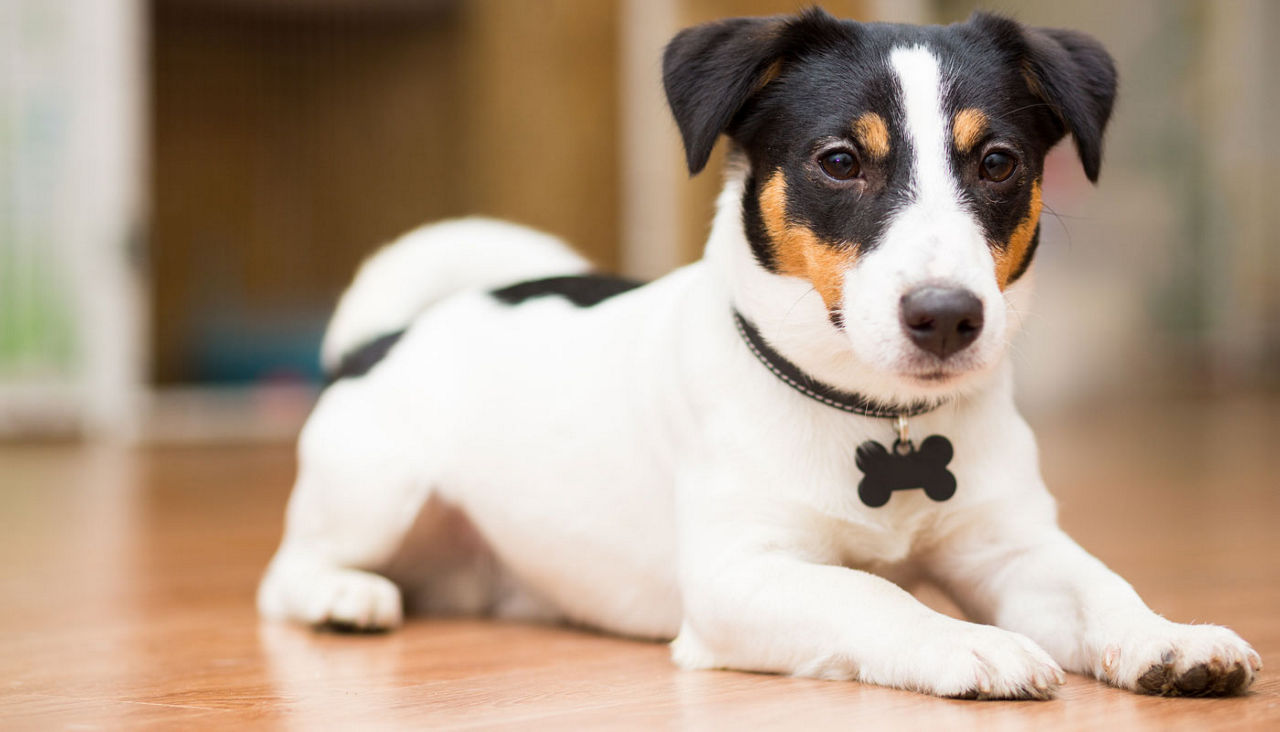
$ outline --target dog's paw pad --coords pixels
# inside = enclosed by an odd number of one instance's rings
[[[1171,625],[1169,630],[1149,636],[1126,647],[1114,646],[1104,651],[1101,665],[1103,678],[1116,685],[1146,694],[1165,696],[1223,696],[1239,694],[1247,690],[1261,666],[1261,659],[1244,641],[1227,629],[1215,626]]]
[[[1151,666],[1137,679],[1137,689],[1145,693],[1161,695],[1166,694],[1174,688],[1173,683],[1175,675],[1172,664],[1173,658],[1171,653],[1165,653],[1165,660]]]
[[[1240,663],[1229,665],[1200,663],[1180,673],[1172,664],[1162,663],[1151,667],[1139,677],[1136,690],[1146,694],[1165,696],[1222,696],[1238,694],[1244,691],[1251,682],[1250,670]]]

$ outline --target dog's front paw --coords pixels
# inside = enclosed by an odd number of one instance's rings
[[[919,682],[905,686],[940,696],[972,699],[1050,699],[1065,681],[1064,672],[1042,648],[1025,636],[990,626],[956,622],[956,625],[932,637],[932,642],[916,642],[915,652]]]
[[[1242,693],[1248,689],[1262,665],[1260,656],[1234,632],[1221,626],[1163,623],[1153,630],[1133,632],[1129,637],[1105,647],[1098,669],[1098,677],[1119,687],[1147,694],[1170,696],[1222,696]]]

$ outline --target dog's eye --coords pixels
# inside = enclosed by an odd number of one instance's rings
[[[824,154],[819,160],[819,165],[827,175],[836,180],[844,181],[856,178],[860,173],[860,166],[856,158],[852,153],[845,151],[834,151]]]
[[[998,183],[1008,180],[1016,169],[1017,165],[1016,160],[1009,154],[1002,152],[991,152],[984,157],[981,164],[981,176],[987,180]]]

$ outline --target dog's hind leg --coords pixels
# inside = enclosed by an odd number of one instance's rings
[[[299,474],[288,506],[284,538],[259,587],[258,606],[263,617],[362,630],[388,629],[400,624],[404,612],[400,587],[382,574],[402,550],[411,529],[437,524],[435,513],[444,510],[432,498],[430,459],[422,457],[423,449],[409,444],[405,431],[360,384],[338,384],[323,395],[299,441]]]
[[[375,631],[398,627],[406,610],[432,615],[489,615],[515,621],[554,623],[564,619],[559,609],[519,581],[494,555],[462,512],[447,504],[433,491],[402,494],[408,514],[415,513],[409,506],[419,503],[415,518],[406,530],[387,522],[387,532],[374,541],[360,542],[347,537],[341,550],[329,537],[310,534],[305,527],[313,524],[303,491],[296,488],[286,538],[269,567],[259,589],[258,604],[263,617],[352,630]]]
[[[288,513],[285,536],[260,585],[257,600],[260,613],[266,618],[360,630],[381,630],[398,626],[402,622],[403,606],[400,587],[378,572],[399,547],[403,532],[390,525],[380,532],[364,521],[348,521],[328,499],[326,488],[304,470],[295,487]]]

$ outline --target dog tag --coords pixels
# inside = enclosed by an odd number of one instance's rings
[[[946,468],[954,454],[953,446],[946,437],[934,435],[924,439],[918,449],[910,440],[897,439],[890,450],[880,443],[872,440],[862,443],[856,450],[856,465],[865,474],[858,488],[859,497],[866,505],[873,508],[884,506],[889,500],[893,491],[920,488],[933,501],[945,501],[954,495],[957,485],[955,476]]]

